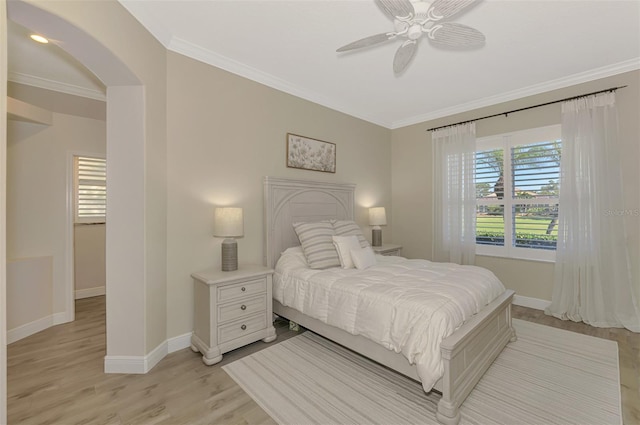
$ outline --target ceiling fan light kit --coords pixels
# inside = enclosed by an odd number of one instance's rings
[[[371,46],[398,38],[405,39],[396,52],[393,64],[394,73],[399,74],[405,70],[415,55],[418,42],[424,34],[434,45],[451,48],[468,48],[481,47],[485,42],[485,37],[481,32],[473,28],[462,24],[450,22],[438,22],[453,16],[477,1],[478,0],[436,0],[431,4],[425,1],[417,0],[375,0],[384,13],[394,21],[394,31],[366,37],[348,44],[337,49],[337,52],[344,52]]]

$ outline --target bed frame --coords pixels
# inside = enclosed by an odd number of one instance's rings
[[[507,290],[440,344],[444,365],[444,375],[433,388],[443,394],[437,409],[437,420],[446,425],[456,425],[460,419],[459,407],[507,343],[517,338],[511,324],[511,302],[515,291]],[[264,177],[265,264],[273,269],[281,253],[287,248],[300,245],[291,223],[329,219],[354,219],[354,197],[355,185]],[[415,380],[420,381],[416,369],[403,355],[389,350],[361,336],[356,336],[305,315],[274,300],[272,312]]]

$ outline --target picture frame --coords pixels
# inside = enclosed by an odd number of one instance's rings
[[[287,167],[321,172],[336,173],[336,144],[291,133],[287,133]]]

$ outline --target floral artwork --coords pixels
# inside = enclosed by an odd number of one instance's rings
[[[291,168],[297,168],[318,171],[335,173],[336,167],[336,146],[334,143],[326,142],[289,133],[287,136],[287,166]]]

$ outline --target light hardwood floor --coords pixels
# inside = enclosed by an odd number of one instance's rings
[[[8,424],[274,424],[273,420],[243,392],[220,366],[286,339],[297,334],[288,330],[286,322],[279,322],[277,341],[270,344],[258,342],[226,354],[221,363],[208,367],[201,362],[200,356],[187,348],[169,355],[146,375],[103,374],[103,358],[105,354],[105,310],[104,297],[96,297],[76,301],[76,322],[54,327],[12,344],[8,346]],[[640,335],[618,329],[596,329],[585,325],[562,321],[546,316],[540,311],[514,306],[514,317],[617,341],[619,348],[624,424],[640,424],[640,395],[638,390],[640,377]]]

